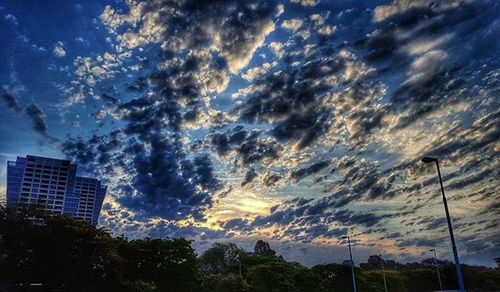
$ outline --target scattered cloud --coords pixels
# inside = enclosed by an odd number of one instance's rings
[[[281,27],[287,30],[289,30],[293,32],[295,32],[301,28],[303,24],[303,22],[301,19],[295,18],[296,19],[291,19],[283,21]]]
[[[110,187],[101,223],[119,234],[123,232],[136,236],[189,236],[204,243],[225,237],[241,240],[258,237],[320,245],[338,245],[338,236],[349,233],[358,237],[357,246],[403,254],[420,246],[440,244],[443,224],[435,169],[418,161],[422,155],[439,156],[452,211],[458,223],[457,234],[463,239],[469,256],[482,249],[495,250],[495,216],[498,212],[496,178],[498,174],[498,98],[497,16],[499,4],[494,1],[394,1],[376,6],[372,1],[336,2],[293,0],[282,4],[274,1],[150,1],[108,4],[92,24],[106,39],[106,48],[83,52],[96,40],[82,32],[56,43],[52,54],[65,58],[67,46],[76,41],[73,69],[54,70],[64,76],[57,88],[64,97],[61,116],[78,115],[79,130],[62,143],[61,151],[92,174],[103,178]],[[45,101],[38,98],[35,81],[21,100],[15,91],[3,90],[1,97],[7,109],[30,118],[36,131],[47,136],[46,110],[58,97]],[[12,61],[6,80],[19,80]]]
[[[57,57],[59,57],[61,58],[66,56],[66,52],[64,46],[64,44],[60,41],[58,41],[55,46],[53,50],[53,54]]]
[[[16,17],[15,16],[11,14],[7,14],[5,17],[5,20],[11,23],[16,26],[18,25],[18,21]]]
[[[12,109],[18,112],[20,112],[22,109],[18,104],[17,100],[14,97],[14,96],[5,89],[2,89],[1,96],[1,97],[5,104],[9,109]]]
[[[37,106],[34,104],[29,104],[25,109],[25,113],[31,118],[33,125],[33,129],[41,134],[46,135],[47,135],[47,131],[48,129],[46,123],[44,119],[45,115],[43,111]]]
[[[303,6],[313,6],[317,5],[320,1],[321,0],[290,0],[291,3],[297,4],[301,4]]]

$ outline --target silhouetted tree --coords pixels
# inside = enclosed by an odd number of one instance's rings
[[[386,260],[384,263],[385,268],[388,269],[398,269],[403,267],[404,266],[400,263],[394,260]]]
[[[368,257],[367,263],[360,263],[360,267],[364,269],[381,269],[382,263],[384,260],[378,255],[372,255]]]
[[[304,267],[297,263],[290,263],[278,261],[271,261],[271,262],[250,267],[247,273],[247,280],[252,288],[252,291],[281,291],[285,292],[292,291],[330,291],[327,282],[321,278],[320,274]]]
[[[243,292],[250,291],[250,286],[246,282],[246,281],[234,273],[228,273],[224,274],[208,274],[204,276],[203,285],[203,290],[213,292]]]
[[[330,264],[325,265],[317,265],[312,268],[312,270],[319,274],[322,278],[328,282],[330,287],[334,287],[335,291],[352,291],[352,282],[351,269],[350,265]]]
[[[10,212],[0,205],[0,291],[23,291],[31,283],[41,283],[43,290],[88,291],[252,291],[352,291],[350,266],[335,264],[319,265],[309,269],[297,263],[287,262],[263,241],[258,241],[253,253],[246,252],[233,243],[216,243],[198,258],[188,239],[150,239],[128,240],[123,237],[112,238],[108,230],[66,217],[48,217],[43,213],[31,213],[30,217]],[[388,289],[393,292],[431,291],[438,288],[435,271],[429,258],[419,262],[402,265],[393,261],[385,261]],[[467,291],[491,291],[500,288],[500,269],[462,265]],[[356,275],[359,291],[383,291],[383,279],[380,267],[382,259],[377,256],[371,256],[363,269],[356,268]],[[441,274],[444,287],[449,289],[457,287],[454,263],[442,261]],[[242,265],[242,277],[239,276],[237,256]]]
[[[214,245],[202,254],[201,258],[202,268],[206,271],[212,273],[220,273],[228,271],[229,267],[238,265],[236,259],[245,255],[245,251],[233,243],[215,243]]]
[[[254,254],[258,256],[272,257],[276,255],[276,252],[270,248],[270,246],[267,242],[260,240],[258,240],[255,245],[254,250]]]
[[[114,248],[114,240],[104,228],[97,228],[87,223],[62,216],[52,217],[41,217],[34,221],[2,209],[0,217],[0,250],[2,251],[0,267],[0,283],[8,283],[14,285],[28,285],[32,283],[40,283],[47,287],[60,288],[75,291],[109,288],[114,289],[120,284],[120,274],[116,267],[121,261]]]
[[[128,241],[122,237],[117,239],[118,243],[117,248],[118,253],[123,259],[122,267],[125,278],[134,283],[140,281],[150,284],[161,291],[196,291],[201,285],[201,276],[195,251],[191,246],[191,241],[182,238],[174,239],[145,239]]]

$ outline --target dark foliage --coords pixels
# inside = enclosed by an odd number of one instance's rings
[[[48,217],[41,214],[26,216],[11,213],[0,206],[0,291],[26,291],[30,284],[39,283],[43,291],[218,291],[352,291],[350,266],[336,264],[320,265],[310,268],[286,261],[273,250],[266,242],[259,240],[253,252],[246,252],[233,243],[216,243],[198,258],[188,239],[152,239],[128,240],[123,237],[112,237],[107,230],[65,217]],[[389,291],[430,291],[438,289],[434,265],[426,259],[419,263],[400,264],[394,261],[384,261],[387,283]],[[500,269],[462,265],[467,291],[491,291],[500,288]],[[383,276],[380,266],[383,259],[377,256],[371,256],[368,261],[355,270],[359,291],[383,291]],[[453,289],[457,287],[454,264],[439,260],[444,289]]]
[[[150,290],[169,291],[197,291],[200,287],[201,279],[195,252],[191,246],[190,241],[183,239],[147,239],[129,241],[122,237],[113,238],[105,228],[96,228],[90,224],[65,217],[48,217],[38,214],[36,220],[23,216],[13,214],[2,208],[0,212],[0,290],[24,291],[23,287],[36,283],[41,284],[44,290],[85,291],[146,291]]]
[[[258,240],[255,246],[254,250],[254,254],[260,256],[265,256],[270,257],[275,256],[276,252],[270,248],[269,244],[268,243],[261,240]]]

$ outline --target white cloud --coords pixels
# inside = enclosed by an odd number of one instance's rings
[[[367,66],[363,63],[356,61],[356,56],[352,53],[346,50],[340,50],[339,56],[344,59],[345,63],[345,70],[343,76],[344,81],[351,82],[361,80],[365,78],[366,76],[374,71],[374,69]]]
[[[237,99],[253,94],[259,92],[261,92],[266,89],[266,86],[264,85],[257,85],[253,84],[245,88],[240,88],[237,92],[232,94],[231,97],[231,98],[236,100]]]
[[[436,38],[429,38],[419,39],[412,41],[408,44],[401,48],[406,53],[410,55],[419,55],[436,49],[452,39],[454,34],[447,34]]]
[[[241,76],[243,79],[251,82],[259,78],[265,74],[273,67],[277,65],[277,62],[273,62],[271,63],[265,63],[258,67],[256,67],[249,69]]]
[[[137,25],[141,18],[143,10],[144,5],[143,3],[139,4],[134,1],[129,1],[128,5],[129,7],[129,14],[120,14],[115,11],[111,6],[107,5],[104,10],[100,17],[101,21],[105,24],[109,32],[115,34],[117,33],[117,29],[126,23],[134,27]]]
[[[290,0],[291,3],[297,4],[301,4],[303,6],[313,6],[317,5],[320,1],[321,0]]]
[[[161,48],[165,50],[180,51],[193,48],[192,36],[182,35],[182,32],[177,32],[172,35],[166,35],[166,31],[169,26],[168,22],[172,18],[177,17],[176,12],[171,6],[152,1],[138,3],[134,1],[128,2],[129,10],[128,14],[122,14],[108,5],[100,17],[110,33],[114,35],[119,44],[116,48],[119,52],[129,49],[141,48],[144,44],[161,43]],[[253,31],[244,36],[245,45],[230,45],[234,42],[242,42],[239,40],[227,39],[224,34],[227,33],[218,23],[207,23],[200,28],[195,25],[185,28],[188,31],[200,29],[200,32],[210,35],[212,42],[211,51],[216,52],[226,59],[229,71],[235,74],[247,66],[256,50],[261,47],[264,43],[266,36],[274,30],[275,26],[274,22],[269,19],[262,19],[254,24]],[[276,8],[277,15],[283,13],[284,9],[283,5],[278,5]],[[124,33],[118,33],[118,29],[125,27],[129,28]]]
[[[311,56],[315,51],[315,49],[316,45],[305,45],[304,48],[303,53],[304,51],[304,56],[307,58]]]
[[[315,27],[318,34],[323,36],[327,36],[331,35],[336,32],[337,28],[337,26],[326,25],[326,21],[330,15],[330,11],[325,12],[327,13],[321,14],[310,14],[309,19],[314,23],[314,27]]]
[[[242,51],[233,52],[229,52],[229,54],[221,54],[225,56],[228,63],[229,71],[234,74],[237,74],[239,71],[247,66],[253,56],[254,52],[264,44],[265,39],[269,34],[275,30],[275,25],[273,21],[268,21],[262,25],[260,29],[252,38],[253,41],[249,41],[247,47]]]
[[[5,20],[12,23],[17,26],[18,24],[17,18],[13,15],[12,14],[8,14],[5,16]]]
[[[336,32],[337,26],[333,26],[327,25],[321,27],[317,30],[318,34],[325,36],[328,36],[334,34]]]
[[[271,42],[268,47],[278,58],[280,58],[284,55],[285,51],[283,48],[284,46],[282,43],[278,42]]]
[[[311,32],[307,29],[304,29],[300,31],[296,34],[301,37],[305,40],[306,40],[311,36]]]
[[[64,48],[64,44],[60,41],[58,41],[55,46],[53,51],[54,55],[61,58],[66,56],[66,52]]]
[[[161,41],[166,30],[166,27],[162,25],[158,25],[158,19],[160,19],[162,13],[167,13],[162,9],[151,9],[146,11],[144,8],[146,4],[145,2],[139,3],[130,0],[129,5],[129,14],[121,14],[108,5],[100,16],[101,21],[103,22],[109,32],[115,35],[120,44],[117,48],[118,51],[123,51],[127,49],[132,49],[151,43],[158,43]],[[125,25],[128,25],[134,29],[118,35],[117,29]],[[134,28],[140,25],[139,29]]]
[[[427,7],[431,7],[434,11],[440,11],[445,10],[459,6],[462,3],[468,3],[473,1],[471,0],[443,0],[439,1],[427,0],[393,0],[392,4],[387,5],[383,5],[379,6],[374,9],[373,17],[374,21],[378,22],[383,21],[388,18],[392,16],[406,11],[413,8]]]
[[[282,4],[279,4],[279,6],[278,4],[276,8],[276,12],[275,16],[277,17],[283,14],[284,12],[284,5]]]
[[[302,20],[298,18],[293,18],[295,19],[286,20],[282,23],[281,27],[287,30],[293,31],[294,32],[298,30],[302,27],[303,23],[303,21]]]
[[[394,0],[392,4],[386,5],[382,5],[375,8],[373,15],[374,20],[378,22],[382,21],[389,17],[402,12],[410,8],[418,7],[422,7],[427,5],[428,0]]]
[[[119,73],[126,68],[121,67],[124,61],[131,57],[130,51],[119,54],[113,54],[106,52],[105,53],[94,58],[78,56],[73,61],[75,79],[71,81],[71,86],[65,89],[65,93],[69,95],[69,99],[62,105],[69,106],[73,104],[83,102],[86,95],[98,100],[99,96],[94,92],[94,88],[98,82],[114,77]]]
[[[324,24],[326,19],[322,15],[318,14],[311,14],[309,17],[310,20],[314,22],[314,24],[319,26]]]
[[[444,51],[438,50],[430,51],[414,60],[411,65],[411,70],[408,75],[409,75],[408,79],[403,84],[409,84],[422,83],[431,79],[444,70],[446,67],[445,61],[448,59],[448,55]]]

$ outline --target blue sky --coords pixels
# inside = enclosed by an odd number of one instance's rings
[[[231,240],[249,249],[257,239],[267,240],[283,257],[310,265],[346,259],[345,244],[338,238],[348,232],[355,239],[356,261],[365,261],[368,254],[382,254],[400,261],[414,261],[430,256],[428,250],[435,247],[444,258],[451,258],[448,236],[434,167],[420,163],[420,156],[433,155],[440,159],[461,258],[465,263],[491,265],[499,253],[499,108],[499,4],[495,1],[337,1],[313,0],[266,1],[0,1],[0,138],[0,163],[28,154],[70,159],[80,165],[80,172],[102,178],[109,186],[99,223],[115,233],[133,237],[185,236],[201,251],[216,241]],[[5,192],[5,167],[0,169],[0,200]]]

